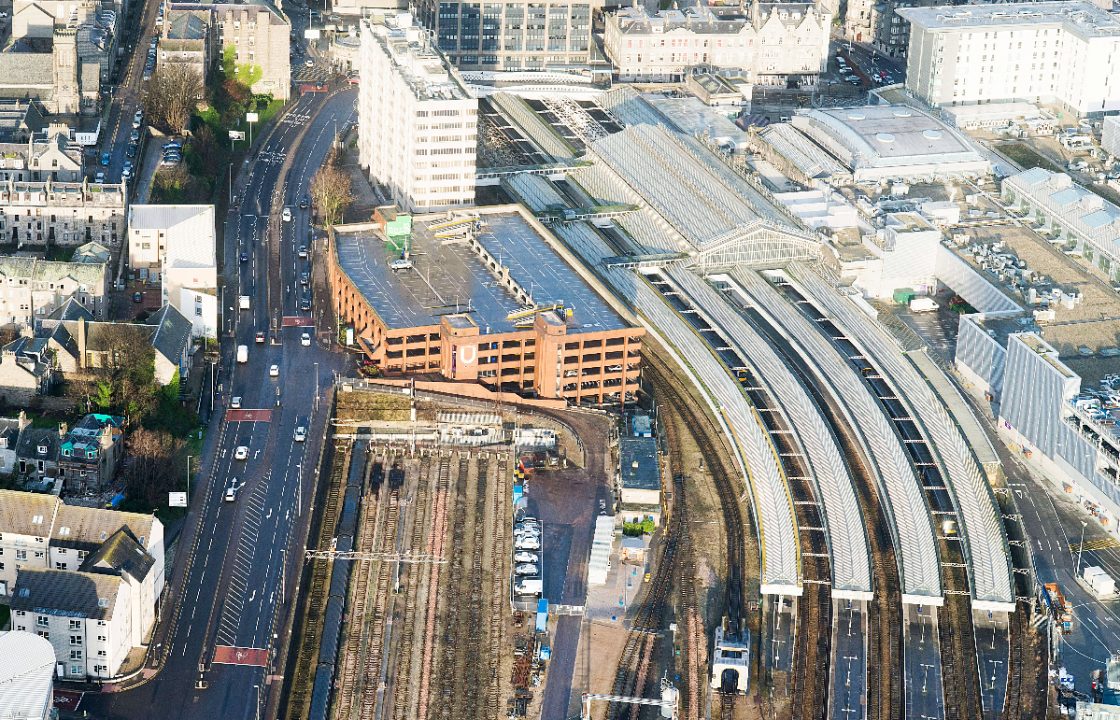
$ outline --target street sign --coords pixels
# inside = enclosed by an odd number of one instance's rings
[[[246,134],[244,131],[228,130],[230,140],[245,140]]]
[[[187,492],[169,492],[169,501],[168,503],[169,507],[187,507]]]
[[[259,121],[259,117],[258,113],[254,112],[246,112],[246,121],[252,123]]]

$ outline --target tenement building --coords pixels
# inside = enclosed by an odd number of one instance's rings
[[[4,242],[19,246],[30,245],[35,246],[58,245],[75,247],[94,240],[108,247],[115,247],[124,235],[127,203],[127,190],[124,184],[101,184],[84,181],[77,183],[51,182],[18,182],[11,180],[0,185],[0,237]]]

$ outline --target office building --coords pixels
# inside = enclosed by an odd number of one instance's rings
[[[454,65],[465,70],[582,70],[587,68],[590,58],[592,15],[604,5],[601,0],[545,0],[541,2],[526,2],[522,0],[504,0],[479,4],[452,0],[422,0],[417,7],[420,24],[434,32],[438,47]]]
[[[375,17],[362,21],[359,105],[359,160],[373,182],[385,188],[398,205],[409,210],[431,211],[469,205],[474,203],[477,138],[477,99],[473,97],[456,71],[438,49],[430,45],[427,31],[414,24],[410,15],[402,14],[385,18]]]
[[[754,1],[746,14],[718,15],[708,8],[692,7],[682,10],[663,10],[652,16],[643,6],[627,7],[606,16],[604,48],[622,81],[680,81],[694,68],[699,66],[740,71],[747,83],[774,86],[813,86],[827,66],[831,15],[815,3],[765,3]]]
[[[898,14],[911,23],[906,82],[907,90],[934,107],[983,103],[1023,101],[1052,105],[1081,116],[1120,110],[1120,19],[1090,3],[1079,1],[1037,2],[899,9]]]

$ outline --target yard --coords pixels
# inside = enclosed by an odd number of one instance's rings
[[[1025,170],[1035,167],[1040,167],[1055,172],[1062,172],[1062,168],[1022,142],[1008,142],[994,146],[1000,152]]]

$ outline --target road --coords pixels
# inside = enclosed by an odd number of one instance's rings
[[[283,288],[298,285],[298,272],[311,261],[297,258],[298,238],[308,235],[308,211],[298,210],[298,199],[323,161],[336,123],[341,127],[353,115],[354,90],[331,97],[310,96],[294,101],[289,113],[296,121],[282,122],[245,171],[241,204],[230,211],[226,224],[225,260],[226,280],[242,287],[223,299],[227,309],[233,306],[233,293],[250,295],[251,310],[229,313],[235,338],[223,337],[218,413],[212,423],[191,515],[179,552],[195,547],[189,568],[179,563],[170,584],[178,602],[155,638],[167,647],[167,661],[161,672],[139,687],[124,692],[88,697],[84,709],[106,718],[148,718],[157,706],[163,718],[247,719],[256,717],[267,693],[279,690],[268,686],[272,667],[214,663],[217,646],[264,649],[267,664],[274,662],[279,624],[288,608],[300,565],[319,450],[327,418],[327,406],[318,401],[345,363],[344,357],[329,350],[331,332],[322,333],[306,347],[299,336],[309,330],[281,319],[308,315],[298,310],[298,299]],[[259,410],[251,421],[223,406],[233,395],[242,397],[242,408]],[[249,345],[249,362],[234,364],[235,344]],[[282,204],[297,204],[291,223],[278,220]],[[222,490],[236,477],[237,500],[225,503]],[[293,441],[296,425],[311,426],[307,442]],[[284,159],[293,157],[286,187],[279,187]],[[249,460],[234,460],[234,449],[240,445],[249,448]],[[270,341],[260,345],[253,341],[257,329],[267,329]],[[269,378],[269,366],[278,365],[279,378]],[[201,676],[208,688],[196,691],[195,683]],[[247,253],[247,262],[238,262],[241,251]]]

